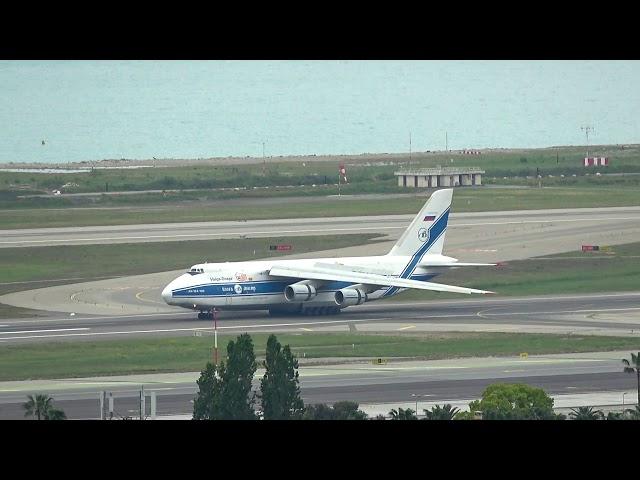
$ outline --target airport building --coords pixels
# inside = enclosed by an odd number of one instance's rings
[[[482,175],[486,172],[478,167],[442,167],[438,166],[433,168],[411,169],[395,172],[394,173],[398,178],[398,186],[402,187],[419,188],[448,187],[467,186],[482,185]]]

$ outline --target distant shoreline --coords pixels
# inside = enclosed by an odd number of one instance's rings
[[[112,159],[72,162],[16,162],[0,163],[0,169],[29,169],[33,168],[60,169],[115,168],[133,168],[146,166],[169,167],[203,165],[258,165],[264,162],[272,163],[287,162],[307,162],[392,161],[406,160],[409,156],[409,152],[399,153],[371,153],[332,155],[293,155],[258,157],[221,157],[178,159],[174,158],[130,159]],[[560,152],[568,149],[573,150],[588,148],[581,145],[568,145],[537,148],[498,148],[446,150],[418,152],[411,152],[411,156],[416,160],[445,155],[466,155],[465,152],[474,151],[484,155],[493,153],[506,154],[554,150]],[[589,149],[593,151],[593,155],[599,155],[595,150],[638,148],[640,144],[630,144],[600,145],[589,145]]]

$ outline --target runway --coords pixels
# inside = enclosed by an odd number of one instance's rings
[[[287,219],[130,225],[32,229],[0,230],[0,248],[39,246],[128,243],[252,237],[325,235],[369,232],[387,234],[391,238],[397,238],[416,214],[396,215],[349,217],[329,217],[306,219]],[[614,226],[618,235],[609,235],[609,243],[613,243],[627,232],[640,238],[640,207],[613,207],[607,208],[533,210],[496,212],[452,213],[449,222],[450,229],[483,228],[497,237],[501,230],[511,231],[515,228],[528,235],[520,237],[521,242],[530,235],[546,234],[548,230],[572,229],[584,236],[611,231]]]
[[[640,337],[640,291],[618,293],[511,298],[462,296],[458,299],[423,302],[388,301],[347,308],[338,316],[270,318],[265,312],[222,312],[218,330],[231,335],[246,332],[383,332],[387,333],[463,331],[595,334]],[[528,362],[518,358],[449,360],[434,362],[392,362],[384,367],[367,364],[325,365],[305,365],[301,371],[302,393],[306,403],[330,402],[347,399],[362,403],[411,402],[411,394],[426,394],[429,401],[477,398],[485,386],[500,379],[530,383],[557,394],[633,389],[633,378],[620,372],[620,359],[628,356],[628,352],[530,357]],[[183,270],[30,290],[0,297],[2,303],[46,310],[45,317],[28,319],[0,319],[0,344],[24,344],[53,341],[84,341],[171,336],[213,335],[211,322],[197,320],[194,313],[165,305],[159,295],[161,288]],[[611,245],[640,241],[640,206],[618,208],[452,214],[444,252],[463,261],[495,262],[521,259],[580,249],[581,244]],[[0,232],[4,246],[145,241],[285,235],[306,235],[371,232],[386,235],[387,241],[366,246],[367,255],[385,254],[414,215],[395,216],[297,220],[293,226],[290,220],[112,227],[90,227],[86,230],[53,229]],[[137,413],[136,398],[140,386],[158,391],[158,414],[182,414],[191,412],[197,372],[156,377],[141,376],[67,380],[0,383],[0,418],[23,418],[20,404],[30,392],[50,392],[71,418],[96,418],[98,409],[97,393],[103,390],[114,391],[118,413],[125,416]],[[305,255],[293,255],[282,258],[363,255],[362,246]]]
[[[603,391],[628,391],[627,403],[634,402],[633,392],[635,378],[621,371],[620,360],[629,352],[604,352],[596,353],[530,356],[527,360],[515,357],[481,358],[407,362],[393,361],[381,366],[361,362],[343,365],[305,365],[303,360],[300,370],[301,394],[305,403],[332,403],[342,400],[349,400],[364,404],[391,404],[395,402],[400,405],[408,403],[413,407],[417,395],[423,409],[426,402],[458,402],[478,398],[486,386],[497,381],[528,384],[543,388],[551,395],[575,395]],[[116,418],[139,415],[137,399],[142,386],[146,393],[157,392],[157,415],[191,414],[193,407],[192,401],[197,389],[198,372],[187,373],[23,382],[0,382],[0,419],[21,419],[24,415],[21,403],[25,401],[26,395],[36,391],[47,391],[54,399],[55,405],[64,409],[70,419],[94,419],[99,417],[99,391],[113,392]],[[259,388],[259,380],[265,372],[257,370],[253,388]],[[147,397],[147,414],[151,411]]]
[[[640,337],[640,292],[503,298],[482,297],[475,299],[430,301],[426,302],[381,302],[346,308],[340,315],[320,317],[296,316],[273,318],[263,311],[221,312],[218,329],[221,333],[264,332],[384,332],[388,333],[430,331],[464,331],[554,333],[590,334]],[[211,335],[213,330],[212,321],[197,320],[195,313],[181,310],[172,313],[111,316],[60,315],[52,317],[16,320],[6,319],[0,325],[0,344],[57,341],[106,340],[176,336]]]
[[[515,212],[493,212],[453,214],[446,236],[444,253],[464,261],[475,262],[499,262],[517,260],[569,251],[579,251],[582,244],[611,245],[640,241],[640,207],[616,207],[601,209],[577,209]],[[113,227],[91,227],[94,237],[91,241],[102,242],[142,236],[152,237],[156,240],[166,232],[166,238],[176,240],[175,235],[206,235],[259,235],[284,235],[284,230],[301,235],[329,233],[356,233],[361,232],[380,233],[387,240],[369,245],[278,257],[284,259],[371,255],[382,255],[388,252],[413,216],[399,216],[307,219],[294,221],[280,220],[253,222],[249,225],[238,222],[216,222],[209,224],[187,224],[116,227],[123,230],[116,235]],[[180,310],[165,305],[160,296],[161,289],[191,265],[181,270],[63,285],[8,294],[0,297],[0,302],[18,307],[88,315],[117,316],[124,315],[172,313]],[[19,242],[35,240],[46,242],[48,238],[67,241],[75,233],[67,231],[57,234],[55,229],[45,229],[34,236],[21,237],[16,233],[12,239],[2,238],[6,242]],[[151,230],[141,234],[147,226]],[[203,260],[194,258],[194,263]]]

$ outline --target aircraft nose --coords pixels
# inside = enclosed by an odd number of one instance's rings
[[[172,298],[172,291],[169,283],[163,290],[161,294],[161,295],[163,299],[167,304],[171,304]]]

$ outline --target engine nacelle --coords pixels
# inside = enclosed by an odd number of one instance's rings
[[[296,283],[285,287],[284,294],[286,301],[291,302],[302,302],[307,301],[316,296],[317,292],[315,286],[311,284],[307,283]]]
[[[351,306],[355,305],[359,305],[367,301],[367,294],[364,290],[357,288],[347,288],[340,290],[336,291],[334,298],[336,305],[343,307]]]

